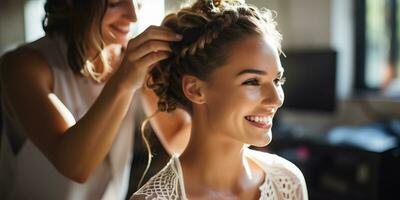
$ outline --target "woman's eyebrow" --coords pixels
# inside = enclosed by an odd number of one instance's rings
[[[252,74],[265,75],[268,73],[266,72],[261,70],[255,69],[245,69],[241,71],[235,76],[240,76],[240,75],[248,73]]]

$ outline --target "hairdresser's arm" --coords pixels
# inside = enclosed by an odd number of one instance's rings
[[[190,116],[182,109],[178,109],[170,113],[162,112],[151,118],[150,123],[152,127],[155,132],[166,150],[170,155],[177,154],[181,154],[187,145],[190,138],[191,124]],[[146,115],[149,116],[154,113],[157,109],[157,105],[158,99],[154,92],[147,88],[143,87],[142,90],[142,95],[141,95],[144,108]]]
[[[78,182],[85,182],[109,152],[120,125],[127,111],[133,95],[141,86],[148,67],[157,62],[167,57],[169,45],[165,41],[176,41],[176,35],[156,27],[151,27],[142,34],[130,41],[122,64],[106,84],[103,90],[90,109],[77,123],[71,113],[52,93],[53,78],[49,66],[41,56],[31,50],[21,49],[5,55],[0,72],[3,99],[6,105],[6,109],[14,118],[16,123],[23,128],[29,138],[43,153],[51,162],[59,172],[69,178]]]

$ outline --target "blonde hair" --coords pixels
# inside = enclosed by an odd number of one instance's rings
[[[212,72],[219,67],[225,64],[226,60],[230,53],[229,48],[236,42],[250,36],[267,36],[281,53],[281,43],[282,37],[276,28],[277,24],[274,20],[274,12],[267,9],[260,10],[253,6],[247,4],[242,0],[198,0],[191,6],[180,9],[178,12],[169,15],[164,18],[162,25],[184,36],[182,41],[173,43],[171,47],[173,50],[172,55],[167,59],[154,66],[150,72],[146,85],[155,92],[159,99],[158,104],[158,112],[172,112],[178,107],[192,113],[191,101],[186,98],[183,92],[182,85],[182,79],[183,75],[192,75],[202,80],[207,80]],[[149,159],[148,166],[151,162],[151,149],[148,147]],[[142,137],[147,145],[148,142],[142,130]]]
[[[61,34],[67,42],[67,56],[68,64],[75,73],[80,74],[86,77],[90,77],[96,81],[101,83],[111,70],[111,67],[107,61],[108,57],[103,50],[104,46],[104,42],[101,29],[102,20],[108,5],[108,0],[70,0],[70,4],[65,0],[47,0],[44,7],[45,9],[45,16],[43,20],[43,28],[47,35],[57,34]],[[95,71],[94,62],[99,58],[103,66],[102,71]],[[94,50],[96,56],[90,59],[89,50]]]
[[[148,117],[142,122],[140,130],[141,130],[141,137],[143,140],[144,144],[145,144],[148,155],[147,164],[145,169],[142,175],[142,176],[139,181],[137,187],[138,190],[144,178],[148,171],[151,164],[152,158],[153,157],[151,151],[151,147],[149,142],[145,135],[145,133],[146,127],[149,122],[151,118],[158,114],[159,111],[158,110]]]

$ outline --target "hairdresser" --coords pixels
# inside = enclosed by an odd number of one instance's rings
[[[135,102],[139,100],[148,116],[156,111],[158,99],[151,90],[142,87],[149,69],[156,63],[169,57],[171,49],[169,43],[181,40],[181,36],[163,27],[152,26],[132,40],[129,27],[138,21],[137,14],[142,2],[134,0],[47,0],[45,4],[45,15],[43,26],[46,35],[38,40],[21,46],[3,56],[0,65],[1,106],[3,123],[0,157],[0,199],[32,199],[51,200],[109,199],[116,200],[125,198],[128,186],[133,145],[134,121]],[[160,114],[153,118],[150,123],[168,152],[172,154],[181,152],[186,144],[191,122],[182,110],[172,112]]]

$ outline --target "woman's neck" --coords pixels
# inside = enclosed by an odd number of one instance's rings
[[[205,127],[211,127],[204,124],[206,120],[199,120],[193,117],[192,124],[192,130],[190,142],[180,158],[182,164],[182,168],[185,181],[185,186],[190,186],[192,191],[197,191],[200,193],[206,193],[208,189],[219,191],[237,191],[243,188],[241,184],[248,181],[250,177],[246,174],[243,157],[243,144],[220,133],[215,133]]]
[[[244,167],[242,157],[241,147],[234,146],[229,144],[218,144],[218,142],[199,140],[195,142],[190,140],[188,147],[180,157],[183,167],[188,169],[192,172],[191,175],[196,175],[200,182],[203,184],[213,188],[228,188],[233,187],[234,183],[237,183],[242,176],[244,171]],[[191,137],[195,135],[201,134],[193,131]]]

